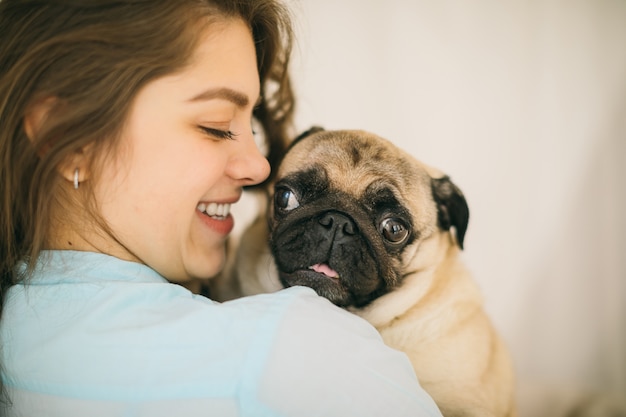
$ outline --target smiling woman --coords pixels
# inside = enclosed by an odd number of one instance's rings
[[[101,202],[100,213],[110,228],[116,232],[115,240],[97,230],[74,233],[75,227],[70,225],[59,233],[53,244],[57,248],[81,250],[99,250],[123,259],[147,264],[171,281],[185,281],[191,278],[208,278],[219,272],[224,260],[224,241],[233,226],[233,217],[216,212],[217,216],[207,215],[206,210],[198,210],[198,206],[213,207],[235,203],[240,198],[242,187],[261,183],[269,175],[269,164],[257,148],[251,128],[254,104],[259,96],[260,89],[254,45],[249,28],[242,20],[237,19],[213,24],[200,40],[189,65],[179,72],[158,79],[143,87],[134,101],[120,138],[124,146],[114,164],[96,160],[102,179],[93,185],[96,200]],[[87,177],[90,170],[74,160]],[[80,211],[73,218],[79,219]]]
[[[431,398],[421,388],[406,357],[384,345],[378,333],[366,322],[337,308],[303,287],[220,304],[173,284],[195,278],[207,279],[221,271],[225,255],[224,244],[235,223],[230,209],[246,187],[264,182],[284,148],[294,106],[287,72],[292,33],[288,13],[277,0],[1,0],[0,5],[0,223],[0,374],[3,388],[0,414],[10,416],[144,416],[412,415],[441,416]],[[260,153],[251,128],[254,118],[262,128],[269,155]]]

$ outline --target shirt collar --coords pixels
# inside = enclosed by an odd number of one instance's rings
[[[166,279],[147,266],[136,262],[126,261],[109,255],[92,252],[65,250],[47,250],[41,252],[32,275],[27,279],[28,285],[46,285],[62,283],[81,283],[99,281],[115,281],[167,283]],[[26,263],[22,262],[17,266],[19,273],[24,273],[26,269]]]

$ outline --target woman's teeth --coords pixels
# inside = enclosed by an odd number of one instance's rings
[[[216,218],[224,218],[228,216],[230,211],[231,204],[205,203],[201,203],[196,207],[199,211],[207,214],[208,216]]]

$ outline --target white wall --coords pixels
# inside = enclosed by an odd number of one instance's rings
[[[329,128],[360,128],[386,137],[424,161],[447,172],[466,194],[472,212],[464,256],[485,294],[487,308],[512,350],[519,374],[522,417],[558,416],[579,392],[592,391],[626,393],[626,93],[626,0],[475,0],[462,2],[447,0],[288,0],[297,24],[298,40],[293,69],[298,97],[297,125],[302,130],[315,123]]]

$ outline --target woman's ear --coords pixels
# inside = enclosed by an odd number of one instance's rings
[[[37,137],[41,132],[51,112],[58,104],[58,99],[55,97],[47,97],[37,101],[29,107],[24,117],[23,124],[24,131],[31,142],[35,141]],[[87,147],[81,149],[67,156],[66,160],[58,166],[59,173],[68,181],[75,186],[89,177],[88,151]],[[40,157],[43,157],[47,151],[49,145],[45,145],[40,147],[38,152]]]
[[[53,108],[54,108],[57,101],[56,97],[46,97],[48,98],[41,99],[30,105],[24,117],[24,130],[28,138],[33,142],[40,132],[48,116]]]

